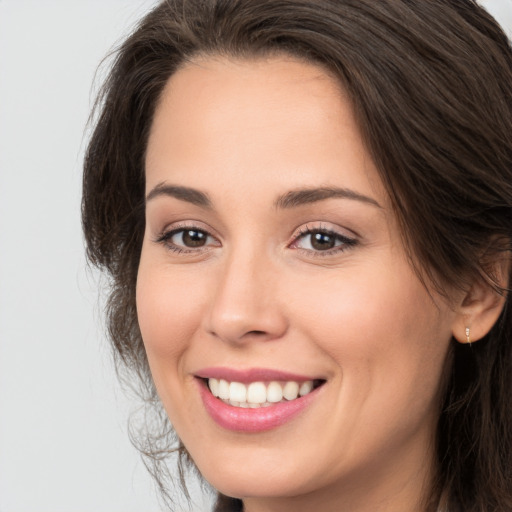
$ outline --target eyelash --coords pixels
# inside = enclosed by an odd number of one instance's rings
[[[357,245],[358,241],[353,238],[347,237],[331,229],[320,226],[311,228],[307,224],[304,228],[300,228],[293,240],[287,247],[293,247],[300,240],[317,233],[334,238],[336,242],[341,242],[341,244],[330,249],[322,250],[307,249],[295,247],[296,250],[316,257],[324,257],[343,252]],[[187,231],[194,231],[204,234],[208,238],[212,238],[211,234],[202,228],[191,225],[178,226],[169,231],[163,232],[156,238],[155,242],[164,245],[167,249],[179,254],[188,254],[193,253],[197,254],[209,250],[209,247],[188,248],[182,247],[172,243],[170,241],[176,234],[183,233]]]
[[[186,254],[193,253],[197,254],[208,250],[208,247],[190,248],[181,247],[174,244],[169,241],[177,234],[188,231],[193,231],[205,234],[207,238],[211,238],[213,236],[204,229],[193,225],[184,225],[182,226],[177,226],[171,230],[162,232],[156,239],[155,242],[163,245],[169,250],[176,253],[182,253]]]
[[[351,238],[343,235],[331,229],[320,226],[311,228],[307,224],[304,228],[300,228],[292,243],[288,246],[291,247],[296,244],[299,240],[317,233],[334,238],[335,242],[341,242],[341,244],[330,249],[324,250],[315,250],[299,248],[297,246],[296,250],[306,253],[315,257],[325,257],[344,252],[357,244],[358,242],[355,238]]]

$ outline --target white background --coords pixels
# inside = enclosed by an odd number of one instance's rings
[[[117,385],[100,321],[96,276],[86,268],[79,216],[82,153],[87,139],[85,127],[93,96],[92,84],[96,67],[116,41],[156,2],[149,0],[0,0],[0,512],[157,512],[160,508],[152,483],[127,437],[126,426],[130,404]],[[512,0],[483,0],[485,4],[512,33]],[[206,510],[206,504],[195,504],[194,510]]]

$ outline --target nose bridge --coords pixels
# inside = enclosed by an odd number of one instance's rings
[[[262,251],[245,244],[231,251],[219,265],[215,289],[211,300],[207,330],[212,334],[229,343],[242,343],[250,339],[270,340],[281,336],[286,329],[286,321],[276,299],[275,291],[278,274],[271,259]]]

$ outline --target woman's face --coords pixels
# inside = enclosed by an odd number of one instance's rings
[[[173,426],[203,475],[213,486],[228,495],[245,498],[247,510],[256,510],[265,500],[280,500],[280,510],[297,509],[309,500],[316,504],[340,503],[338,492],[349,510],[356,510],[360,499],[373,510],[409,510],[430,471],[441,378],[456,314],[442,299],[422,285],[409,264],[389,200],[360,135],[346,94],[322,68],[293,59],[276,58],[242,61],[209,58],[190,63],[171,76],[156,112],[147,148],[146,226],[137,284],[138,317],[154,381]]]

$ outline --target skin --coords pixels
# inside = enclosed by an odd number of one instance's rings
[[[318,66],[283,57],[246,61],[209,57],[188,64],[171,76],[158,106],[149,138],[146,162],[147,195],[161,184],[194,188],[210,196],[210,208],[162,193],[147,200],[146,226],[137,284],[138,317],[155,385],[175,429],[204,477],[220,492],[244,499],[245,511],[407,512],[424,510],[420,502],[432,479],[434,430],[438,415],[440,383],[453,331],[465,325],[461,313],[421,283],[408,262],[389,199],[359,133],[349,101],[337,82]],[[266,432],[248,434],[223,429],[208,416],[200,398],[194,373],[208,366],[276,369],[327,380],[312,405],[288,423]],[[285,208],[275,206],[276,199],[294,189],[330,187],[349,189],[372,200],[336,197]],[[334,253],[313,248],[307,229],[327,229],[353,241],[348,244],[339,238]],[[188,247],[180,232],[164,241],[161,235],[187,226],[209,234],[203,247]]]

